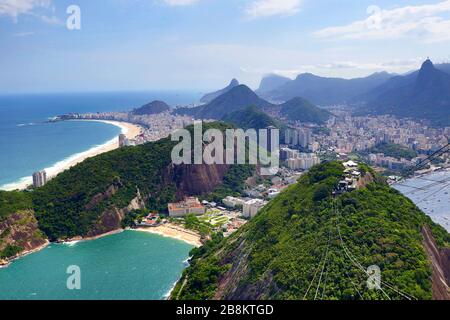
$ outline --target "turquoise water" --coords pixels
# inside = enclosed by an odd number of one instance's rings
[[[65,244],[53,244],[39,252],[24,257],[15,261],[8,267],[0,270],[0,300],[14,300],[18,299],[35,300],[70,300],[75,299],[94,300],[110,300],[123,299],[152,300],[164,299],[180,276],[184,267],[183,261],[188,257],[189,252],[193,247],[183,242],[143,232],[131,231],[121,233],[91,241],[79,242],[73,245]],[[79,265],[81,272],[81,290],[68,290],[66,285],[67,279],[70,275],[65,272],[70,265]]]

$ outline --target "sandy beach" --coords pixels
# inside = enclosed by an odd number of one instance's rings
[[[180,240],[185,242],[196,247],[200,247],[203,245],[201,241],[201,236],[193,231],[185,229],[175,224],[168,223],[157,227],[144,228],[140,228],[134,229],[138,231],[151,233]]]
[[[86,151],[74,155],[55,164],[51,167],[45,169],[47,173],[47,177],[50,179],[55,177],[60,173],[80,163],[88,158],[107,152],[111,151],[118,148],[118,137],[114,137],[113,139],[101,145],[92,148]],[[140,126],[133,124],[124,122],[101,120],[74,120],[77,121],[96,121],[110,124],[121,128],[121,133],[126,135],[128,139],[132,139],[140,134],[142,129]],[[25,189],[32,184],[32,177],[25,177],[19,182],[10,184],[3,187],[2,189],[7,191],[16,190],[21,190]]]

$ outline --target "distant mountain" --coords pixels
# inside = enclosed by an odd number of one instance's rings
[[[248,87],[244,85],[240,85],[233,88],[227,92],[221,95],[209,103],[208,104],[193,108],[180,108],[176,110],[176,114],[183,114],[190,115],[199,119],[216,119],[221,120],[227,115],[249,106],[255,106],[259,108],[264,108],[272,106],[270,103],[260,98]]]
[[[330,118],[332,114],[324,109],[319,108],[310,102],[302,98],[296,97],[280,105],[280,114],[289,120],[322,124]]]
[[[450,74],[450,63],[445,63],[441,64],[436,64],[435,67],[440,70]]]
[[[294,80],[289,81],[283,85],[269,92],[262,93],[263,98],[273,101],[286,101],[296,97],[302,97],[317,105],[332,105],[349,103],[353,98],[371,90],[380,85],[393,76],[385,72],[376,73],[364,78],[358,78],[354,79],[328,78],[317,76],[309,73],[301,74]]]
[[[239,86],[239,84],[238,80],[234,79],[233,79],[228,86],[223,89],[217,91],[212,93],[209,93],[204,96],[200,99],[200,102],[205,103],[205,104],[210,102],[218,97],[223,94],[238,86]]]
[[[225,116],[222,121],[232,124],[239,128],[246,130],[251,128],[257,130],[266,128],[272,126],[278,128],[282,128],[283,126],[280,122],[274,119],[264,112],[258,108],[254,106],[250,106],[243,109],[234,112],[230,114]]]
[[[412,73],[406,76],[400,76],[392,78],[384,84],[374,89],[365,96],[366,106],[364,112],[372,114],[390,114],[402,117],[409,117],[419,119],[427,119],[438,125],[450,125],[450,75],[442,71],[435,68],[432,62],[428,59],[423,64],[420,70]]]
[[[274,74],[271,74],[266,76],[262,79],[259,87],[256,91],[257,94],[262,95],[265,93],[268,93],[279,88],[292,80],[289,78]]]
[[[162,113],[171,110],[170,106],[165,103],[166,102],[158,101],[154,101],[141,107],[137,109],[134,109],[132,113],[135,115],[150,115]]]

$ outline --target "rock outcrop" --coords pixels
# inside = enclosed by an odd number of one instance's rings
[[[10,215],[4,220],[0,222],[0,265],[5,265],[11,260],[19,256],[33,251],[40,248],[48,243],[48,242],[45,236],[38,228],[38,223],[32,210],[23,210]]]

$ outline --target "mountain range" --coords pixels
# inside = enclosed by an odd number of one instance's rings
[[[210,119],[221,120],[236,124],[239,123],[247,125],[250,123],[271,123],[270,116],[265,113],[273,114],[280,118],[287,120],[317,123],[319,124],[323,123],[330,118],[331,114],[324,110],[319,108],[303,98],[295,98],[283,104],[279,105],[272,104],[261,98],[247,86],[243,85],[239,85],[226,92],[215,99],[208,104],[193,108],[178,108],[175,112],[179,114],[183,114],[192,116],[198,119]],[[254,120],[250,119],[252,115],[257,118]]]
[[[263,108],[272,106],[272,104],[261,98],[248,87],[245,85],[239,85],[222,94],[207,104],[193,108],[180,108],[176,110],[176,114],[183,114],[192,116],[199,119],[212,119],[221,120],[227,115],[249,106],[255,106],[259,108]]]
[[[232,80],[228,86],[220,90],[204,95],[200,100],[201,103],[206,104],[212,101],[221,95],[240,85],[239,81],[235,79],[232,79]]]
[[[301,97],[308,100],[317,105],[336,105],[345,104],[356,108],[356,113],[360,115],[375,114],[391,114],[396,116],[430,120],[432,124],[440,126],[450,125],[449,109],[450,105],[450,64],[442,64],[434,65],[428,58],[419,70],[402,75],[396,75],[385,72],[376,73],[364,78],[348,79],[320,77],[309,73],[302,74],[292,81],[283,77],[272,75],[267,76],[262,79],[260,87],[257,91],[260,96],[270,101],[277,101],[284,102],[296,97]]]
[[[358,113],[381,114],[391,114],[400,117],[409,117],[430,120],[433,124],[446,126],[450,124],[450,74],[436,68],[430,60],[426,60],[419,71],[414,72],[407,75],[394,77],[366,94],[357,98],[365,103],[365,107]]]
[[[265,93],[269,93],[274,90],[275,90],[280,87],[293,80],[289,78],[275,74],[270,74],[262,78],[259,88],[255,91],[258,95],[264,96]]]
[[[271,101],[276,101],[283,102],[296,97],[301,97],[306,99],[317,105],[335,105],[348,103],[358,96],[382,84],[387,80],[391,78],[391,74],[384,72],[376,73],[364,78],[359,78],[353,79],[329,78],[317,76],[310,73],[301,74],[295,79],[284,82],[281,86],[275,87],[268,87],[272,90],[265,90],[267,82],[274,81],[278,81],[278,77],[271,76],[264,78],[258,91],[262,97]]]

